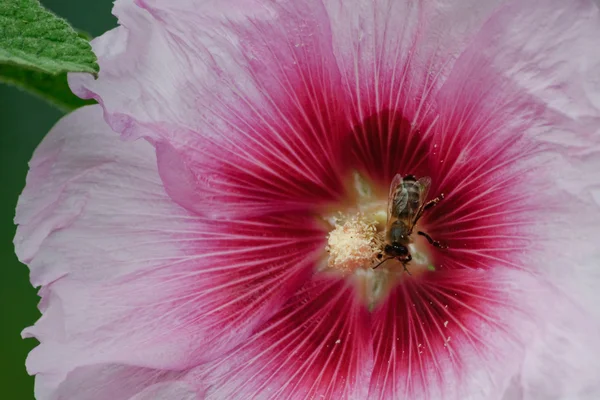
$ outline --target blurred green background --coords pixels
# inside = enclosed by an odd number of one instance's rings
[[[43,101],[18,89],[0,83],[0,267],[0,357],[0,399],[15,400],[26,400],[33,399],[33,378],[27,375],[24,364],[27,353],[36,345],[33,339],[21,340],[20,333],[24,328],[34,323],[38,318],[36,290],[29,284],[27,268],[18,262],[14,254],[12,241],[15,230],[13,223],[14,212],[17,199],[24,185],[28,162],[35,148],[49,130],[63,114]],[[112,0],[40,0],[43,5],[68,21],[76,28],[87,32],[94,36],[98,36],[116,25],[116,19],[111,15]]]

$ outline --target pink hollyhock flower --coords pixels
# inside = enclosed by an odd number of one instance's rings
[[[76,111],[59,122],[37,149],[17,211],[16,253],[30,267],[32,283],[40,287],[42,318],[24,333],[41,341],[26,363],[36,378],[37,399],[119,400],[188,399],[597,399],[600,395],[600,317],[597,286],[600,282],[600,156],[600,18],[598,8],[589,1],[284,0],[212,1],[120,0],[114,9],[122,25],[92,42],[101,64],[101,76],[71,75],[72,90],[101,104]],[[390,220],[417,226],[389,249]],[[387,209],[388,191],[397,173],[414,203],[405,204],[394,186],[391,212]],[[419,204],[445,195],[415,222]],[[419,230],[441,243],[437,248]]]

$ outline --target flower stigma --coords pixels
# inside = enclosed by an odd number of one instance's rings
[[[329,233],[327,249],[329,253],[328,267],[332,269],[344,272],[354,272],[359,268],[368,268],[376,261],[379,254],[381,254],[382,239],[377,230],[375,220],[370,220],[360,213],[346,220],[338,219],[335,223],[335,228]]]

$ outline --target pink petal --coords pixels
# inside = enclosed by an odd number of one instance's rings
[[[175,399],[180,400],[196,400],[199,398],[197,394],[188,384],[180,382],[176,382],[174,383],[168,383],[156,384],[131,398],[130,400],[171,400]]]
[[[553,323],[543,332],[535,336],[533,341],[527,349],[525,358],[507,391],[506,400],[518,399],[529,400],[543,400],[551,398],[568,399],[595,400],[600,392],[600,383],[598,379],[598,371],[600,367],[597,348],[595,344],[600,334],[600,329],[596,321],[589,321],[589,315],[573,310],[573,304],[565,304],[564,299],[559,298],[544,304],[545,312],[551,312]],[[511,391],[519,393],[520,397],[510,396]]]
[[[293,398],[366,399],[371,362],[369,323],[368,311],[356,295],[354,286],[350,283],[336,278],[321,276],[298,291],[278,313],[246,342],[221,360],[208,367],[204,372],[203,379],[212,382],[206,393],[207,399]]]
[[[94,49],[99,57],[102,71],[98,80],[76,75],[71,76],[72,89],[81,96],[98,98],[106,109],[108,122],[113,128],[127,136],[146,136],[157,142],[166,141],[179,157],[195,186],[184,191],[170,172],[161,173],[169,193],[179,203],[191,208],[190,196],[196,198],[194,211],[211,215],[250,215],[276,211],[302,210],[324,201],[338,199],[342,192],[339,161],[340,156],[334,149],[349,132],[341,106],[339,73],[331,50],[329,23],[321,2],[312,0],[308,2],[283,1],[278,4],[258,2],[256,8],[244,7],[248,14],[242,14],[234,1],[199,5],[189,2],[174,4],[162,1],[117,2],[115,9],[122,26],[94,42]],[[160,163],[161,169],[174,165],[170,161]],[[164,153],[159,151],[159,163]]]
[[[19,225],[15,241],[18,257],[30,265],[34,286],[47,285],[66,275],[79,280],[91,279],[99,281],[109,280],[144,269],[153,262],[153,257],[173,253],[175,247],[170,232],[163,232],[166,221],[179,228],[194,226],[194,219],[166,196],[156,169],[156,158],[153,147],[141,141],[134,145],[122,143],[103,121],[101,107],[86,108],[66,117],[50,132],[39,146],[32,158],[26,186],[19,200],[15,221]],[[144,255],[145,260],[134,256],[136,251]],[[56,262],[62,259],[69,262]]]
[[[217,356],[244,340],[256,326],[274,314],[287,298],[312,272],[319,249],[323,247],[324,233],[302,215],[233,221],[207,221],[177,206],[165,192],[158,174],[154,149],[145,142],[124,143],[104,124],[100,106],[83,108],[64,118],[47,136],[34,155],[26,187],[19,201],[16,220],[19,225],[15,242],[19,258],[30,266],[32,283],[42,286],[41,318],[35,326],[26,330],[24,335],[37,337],[41,343],[27,359],[30,373],[53,376],[55,387],[76,367],[105,363],[125,364],[158,369],[185,369]]]
[[[69,373],[66,378],[55,391],[49,391],[44,386],[49,380],[47,376],[38,377],[36,381],[36,399],[41,400],[49,399],[56,400],[69,400],[73,399],[82,400],[148,400],[197,399],[194,389],[184,382],[185,377],[181,372],[161,371],[145,368],[111,364],[101,364],[92,366],[80,367]]]

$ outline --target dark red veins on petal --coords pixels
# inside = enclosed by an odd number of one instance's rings
[[[535,225],[535,221],[549,204],[548,200],[536,199],[531,193],[531,186],[542,178],[526,162],[539,150],[525,139],[523,131],[504,128],[491,117],[484,121],[471,115],[477,113],[478,105],[470,105],[465,114],[438,111],[439,115],[422,117],[417,123],[397,110],[387,110],[371,115],[353,129],[348,146],[353,157],[346,162],[367,176],[382,188],[387,188],[395,174],[431,177],[430,199],[444,194],[444,199],[435,207],[426,212],[420,222],[423,229],[434,238],[448,246],[446,251],[434,250],[436,268],[457,269],[489,268],[499,266],[514,269],[523,269],[515,259],[530,248],[535,237],[527,235],[527,226]]]
[[[373,181],[385,187],[389,185],[396,174],[412,174],[418,176],[428,174],[430,169],[428,163],[432,161],[430,154],[432,146],[431,140],[424,136],[427,132],[426,127],[416,127],[404,116],[399,111],[387,110],[367,117],[364,121],[353,128],[348,145],[349,149],[348,153],[353,157],[347,161],[354,168],[366,174]]]
[[[475,364],[483,374],[491,372],[484,370],[497,355],[502,353],[502,346],[513,346],[515,337],[509,330],[510,320],[502,317],[519,308],[510,296],[505,282],[493,283],[485,272],[457,271],[447,271],[428,275],[421,281],[398,285],[390,294],[386,301],[373,315],[373,337],[374,367],[371,379],[372,399],[405,398],[461,398],[460,389],[462,382],[469,378],[465,375]]]
[[[371,366],[371,355],[368,311],[356,295],[352,284],[344,279],[325,276],[319,276],[309,282],[293,296],[279,312],[242,345],[210,368],[209,375],[217,373],[224,365],[235,364],[213,384],[211,398],[230,398],[243,391],[246,398],[284,399],[289,398],[321,398],[330,399],[365,398]]]

